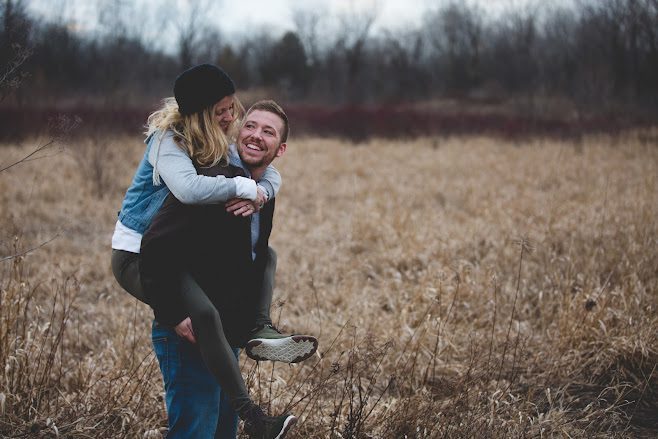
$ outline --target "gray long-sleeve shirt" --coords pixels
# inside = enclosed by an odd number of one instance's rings
[[[253,180],[243,177],[227,178],[223,176],[213,177],[198,175],[190,158],[184,150],[178,146],[174,139],[173,132],[167,131],[163,137],[159,147],[152,148],[149,153],[149,162],[158,172],[173,195],[184,204],[209,204],[223,202],[235,197],[250,199],[255,199],[256,186]],[[279,191],[282,179],[278,171],[271,164],[265,171],[258,183],[265,191],[268,199],[274,197]],[[235,148],[230,148],[230,154],[237,155]]]

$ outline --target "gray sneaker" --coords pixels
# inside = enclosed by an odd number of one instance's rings
[[[252,332],[250,339],[247,343],[245,351],[248,357],[258,361],[277,361],[289,363],[295,363],[303,361],[311,357],[317,350],[318,346],[318,342],[315,337],[307,335],[287,335],[281,334],[273,325],[265,325],[258,328]]]

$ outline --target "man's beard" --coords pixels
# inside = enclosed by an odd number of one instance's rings
[[[256,160],[249,157],[243,157],[242,148],[239,148],[238,152],[241,160],[249,168],[258,168],[269,165],[273,161],[277,154],[280,147],[280,144],[274,151],[273,155],[265,155],[260,159]]]

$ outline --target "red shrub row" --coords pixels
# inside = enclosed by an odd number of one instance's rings
[[[600,116],[570,120],[495,113],[473,113],[458,111],[420,110],[412,108],[393,109],[389,107],[374,108],[355,106],[337,108],[303,105],[286,105],[293,133],[341,137],[357,142],[371,137],[410,138],[420,136],[487,135],[513,139],[519,139],[536,136],[575,138],[588,133],[616,133],[629,127],[650,125],[650,121],[612,116]],[[139,134],[143,130],[146,119],[151,109],[141,108],[128,108],[122,109],[110,108],[79,107],[66,109],[49,108],[43,109],[13,108],[0,108],[0,141],[15,140],[39,134],[58,135],[65,131],[70,135],[129,133]]]
[[[384,107],[370,108],[352,106],[336,109],[306,106],[293,106],[288,109],[289,117],[298,131],[315,133],[319,135],[338,135],[358,142],[373,136],[399,138],[424,136],[485,135],[513,139],[518,139],[536,136],[567,138],[576,138],[588,133],[608,133],[613,134],[632,127],[650,125],[649,121],[611,116],[598,116],[571,120],[491,113],[457,111],[421,110],[411,108],[393,109]]]

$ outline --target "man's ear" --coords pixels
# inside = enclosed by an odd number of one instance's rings
[[[281,143],[276,153],[275,157],[281,157],[285,152],[287,148],[287,144],[285,143]]]

